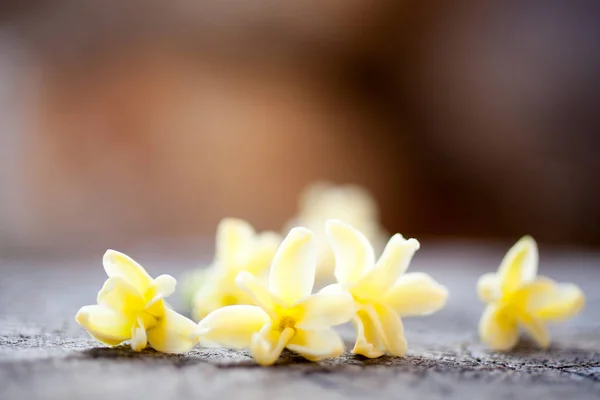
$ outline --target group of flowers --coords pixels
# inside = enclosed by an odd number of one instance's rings
[[[443,308],[449,295],[447,289],[424,273],[405,273],[414,254],[420,245],[416,239],[405,239],[399,234],[393,235],[377,261],[370,241],[359,230],[339,220],[326,221],[325,233],[335,261],[336,282],[313,294],[319,251],[315,235],[306,228],[294,227],[283,241],[274,233],[257,234],[249,224],[241,220],[225,219],[218,228],[215,262],[207,272],[204,283],[194,298],[194,317],[201,320],[198,324],[170,309],[164,299],[175,291],[176,280],[167,274],[151,279],[142,266],[126,255],[112,250],[106,252],[103,262],[108,278],[98,295],[96,305],[82,307],[76,315],[76,321],[100,342],[113,346],[129,341],[133,350],[140,351],[148,345],[160,352],[173,353],[185,352],[196,346],[249,349],[259,365],[270,365],[276,362],[285,347],[311,361],[342,355],[344,342],[332,327],[352,321],[356,329],[356,340],[352,352],[371,358],[384,355],[403,356],[407,348],[401,317],[430,314]],[[521,326],[544,348],[550,344],[545,325],[547,321],[562,320],[574,315],[583,307],[584,295],[574,284],[559,284],[545,277],[537,277],[538,252],[535,240],[525,236],[507,253],[497,273],[482,275],[477,286],[479,297],[488,304],[481,319],[479,329],[481,340],[495,350],[508,350],[516,344]]]

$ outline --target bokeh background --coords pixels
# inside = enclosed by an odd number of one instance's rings
[[[515,240],[527,232],[548,245],[600,245],[600,108],[600,3],[596,1],[355,0],[103,1],[3,1],[0,7],[0,254],[38,254],[120,248],[150,240],[184,241],[213,236],[218,221],[227,215],[247,219],[258,228],[280,230],[297,211],[299,194],[315,179],[363,185],[377,197],[386,230],[418,237]]]

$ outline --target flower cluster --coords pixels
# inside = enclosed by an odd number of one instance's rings
[[[154,279],[136,262],[124,254],[109,249],[102,260],[108,279],[98,294],[97,305],[81,307],[76,317],[77,322],[99,341],[112,346],[128,341],[135,352],[149,345],[157,351],[169,353],[187,352],[197,344],[249,350],[259,365],[273,365],[285,348],[311,361],[342,355],[345,344],[333,327],[352,321],[356,329],[356,339],[352,352],[372,359],[384,355],[403,356],[408,349],[401,317],[431,314],[445,307],[449,291],[426,273],[405,273],[420,244],[416,239],[406,239],[399,234],[393,235],[377,261],[372,244],[362,232],[339,220],[327,220],[324,230],[335,261],[335,283],[313,293],[319,254],[319,238],[311,231],[302,227],[294,227],[282,241],[273,233],[257,234],[245,221],[226,219],[219,225],[215,261],[194,301],[195,313],[201,321],[197,324],[170,309],[163,300],[175,291],[176,280],[167,274]],[[479,330],[482,341],[495,350],[510,350],[518,341],[521,326],[544,348],[551,342],[544,323],[550,321],[563,320],[576,314],[583,307],[584,295],[574,284],[559,284],[547,278],[537,276],[538,253],[535,240],[525,236],[507,253],[497,273],[482,275],[477,286],[479,295],[488,305],[481,319]],[[270,265],[268,277],[262,277]]]

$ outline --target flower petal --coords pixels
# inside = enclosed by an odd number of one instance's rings
[[[498,275],[500,279],[502,292],[509,293],[515,290],[522,284],[530,282],[534,280],[537,274],[538,262],[538,249],[535,240],[530,236],[524,236],[509,250],[503,259],[498,270]]]
[[[359,354],[369,358],[378,358],[385,354],[385,346],[377,333],[377,331],[368,313],[363,310],[359,310],[353,320],[357,333],[357,338],[352,352],[355,354]]]
[[[250,257],[246,262],[243,269],[255,275],[262,275],[268,268],[271,264],[279,246],[281,244],[282,238],[277,233],[268,231],[258,235],[255,240],[253,246],[253,251]]]
[[[318,330],[345,323],[351,320],[355,312],[353,297],[348,293],[342,293],[338,294],[330,293],[318,293],[310,296],[298,304],[301,316],[301,320],[296,323],[296,327],[303,329],[313,329]]]
[[[243,266],[244,260],[250,250],[252,240],[255,235],[255,230],[249,223],[241,219],[229,218],[225,218],[219,224],[217,229],[216,246],[216,255],[215,260],[219,263],[227,268],[239,269]]]
[[[403,275],[399,278],[392,288],[385,293],[383,303],[391,307],[395,312],[401,316],[407,316],[426,315],[437,311],[444,307],[446,303],[448,295],[448,290],[434,280],[427,274],[418,272]]]
[[[403,324],[400,318],[391,308],[384,305],[377,305],[373,306],[367,306],[366,311],[370,316],[374,327],[383,344],[385,345],[387,352],[391,355],[400,357],[405,355],[407,348],[407,343],[404,334]]]
[[[328,220],[326,223],[326,231],[328,239],[335,257],[335,277],[339,283],[355,283],[368,271],[373,268],[375,261],[375,257],[373,248],[368,239],[360,232],[349,225],[337,220]]]
[[[115,346],[131,338],[133,321],[127,318],[122,314],[114,311],[106,306],[100,305],[83,306],[78,312],[76,316],[77,323],[81,326],[92,336],[101,342],[111,346]]]
[[[479,327],[479,331],[480,339],[493,350],[502,351],[509,350],[515,346],[519,338],[518,328],[516,319],[504,312],[499,306],[491,304],[487,306],[480,320]]]
[[[146,348],[147,344],[147,338],[146,329],[142,320],[138,317],[138,323],[132,327],[131,342],[131,347],[133,351],[139,352]]]
[[[544,321],[560,321],[565,320],[574,316],[581,311],[585,302],[585,297],[583,292],[577,285],[569,283],[559,284],[550,279],[541,277],[529,285],[525,289],[527,292],[526,308],[533,316]]]
[[[340,294],[349,293],[349,292],[346,287],[342,284],[337,283],[335,284],[331,284],[326,286],[322,289],[318,292],[320,293],[335,294]]]
[[[282,243],[274,257],[270,272],[269,283],[269,291],[284,301],[289,305],[293,305],[298,301],[311,294],[314,284],[316,263],[318,258],[316,241],[313,233],[306,228],[298,227],[292,229]]]
[[[147,303],[143,314],[149,317],[154,317],[155,319],[159,319],[163,317],[166,309],[166,303],[164,299],[163,299],[161,295],[156,295],[151,301]],[[150,328],[154,324],[150,325],[147,323],[145,323],[146,328]]]
[[[272,294],[258,278],[246,271],[241,271],[236,278],[236,283],[238,287],[248,294],[254,303],[256,305],[263,309],[268,314],[275,318],[275,309],[277,305],[282,303],[282,301]]]
[[[148,341],[155,350],[165,353],[181,353],[186,352],[193,348],[199,339],[198,328],[194,322],[170,309],[165,307],[165,315],[159,320],[155,326],[147,331]]]
[[[106,280],[102,288],[97,295],[97,302],[99,305],[103,305],[117,311],[127,313],[142,310],[145,306],[145,301],[140,292],[136,288],[129,284],[126,280],[119,276],[114,276]]]
[[[317,361],[324,358],[337,357],[343,354],[344,350],[344,344],[337,332],[330,328],[321,330],[308,330],[296,329],[295,333],[287,345],[288,349],[297,353],[311,361]]]
[[[260,307],[247,305],[234,305],[221,308],[214,311],[207,315],[198,325],[201,340],[214,344],[228,348],[245,349],[249,348],[254,334],[260,331],[262,327],[269,323],[269,317]]]
[[[247,291],[239,288],[234,281],[226,284],[220,283],[209,284],[205,285],[197,292],[193,302],[192,311],[193,318],[198,321],[204,318],[211,312],[220,308],[233,305],[251,305],[256,304],[255,299],[248,295]]]
[[[222,307],[223,307],[222,297],[218,285],[205,284],[195,294],[192,305],[192,317],[197,321],[199,321],[206,317],[209,313]]]
[[[480,277],[477,283],[477,290],[478,296],[480,300],[486,303],[491,303],[497,301],[502,295],[499,275],[495,273],[486,273]]]
[[[107,250],[103,257],[103,265],[106,272],[109,277],[121,277],[142,294],[145,292],[152,283],[152,279],[143,267],[128,256],[115,250]]]
[[[139,324],[144,326],[146,331],[147,330],[154,327],[157,323],[157,317],[147,312],[142,312],[137,315],[137,319],[138,321],[142,320]],[[164,309],[161,315],[161,318],[163,314],[164,316]],[[166,309],[166,308],[163,303],[163,308]]]
[[[162,298],[166,298],[174,293],[177,285],[177,282],[175,278],[167,274],[163,274],[154,279],[153,283],[156,290],[156,295],[160,295]]]
[[[415,252],[419,249],[420,245],[416,239],[404,239],[401,234],[396,234],[389,241],[382,255],[374,268],[370,271],[360,280],[359,284],[361,292],[369,293],[372,297],[376,298],[387,291],[406,270]]]
[[[251,341],[250,348],[253,356],[258,363],[264,366],[272,365],[276,362],[283,350],[294,335],[294,330],[291,328],[285,328],[282,332],[272,329],[271,324],[266,324],[260,331],[254,334]]]
[[[538,344],[542,349],[546,349],[550,344],[550,339],[548,331],[542,320],[538,319],[531,315],[526,313],[519,316],[519,323],[530,335]]]

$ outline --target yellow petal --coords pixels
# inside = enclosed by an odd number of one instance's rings
[[[156,319],[163,318],[166,308],[166,304],[162,296],[158,295],[148,303],[147,303],[143,313],[141,313],[145,315],[144,318],[149,317],[153,317]],[[155,324],[148,325],[150,324],[146,323],[147,329]]]
[[[262,327],[269,323],[269,316],[260,308],[256,306],[244,305],[234,305],[221,308],[214,311],[207,315],[198,325],[200,335],[202,340],[214,344],[228,348],[245,349],[250,348],[251,341],[254,334],[260,331]]]
[[[99,305],[83,306],[78,312],[76,316],[77,323],[81,326],[92,336],[101,342],[111,346],[115,346],[131,338],[132,327],[135,322],[127,318],[122,314],[114,311],[106,306]]]
[[[524,236],[509,250],[502,261],[498,271],[498,275],[500,279],[502,292],[509,293],[517,289],[521,285],[533,281],[537,275],[538,261],[538,249],[535,240],[530,236]]]
[[[569,283],[559,284],[545,277],[541,277],[524,289],[527,291],[527,310],[535,317],[545,321],[561,321],[572,317],[579,313],[583,307],[585,302],[585,297],[582,290],[576,285]]]
[[[256,303],[253,297],[249,296],[247,292],[238,287],[234,281],[226,285],[217,283],[204,285],[196,294],[194,298],[192,312],[193,317],[197,322],[204,318],[211,312],[220,308],[233,305],[244,304],[252,305]]]
[[[220,287],[217,285],[206,284],[199,289],[195,295],[193,300],[192,315],[195,320],[199,321],[207,316],[211,312],[220,308],[223,307],[222,297],[219,291]]]
[[[162,296],[162,298],[166,298],[175,292],[177,282],[175,278],[167,274],[163,274],[154,279],[153,283],[156,290],[156,295]]]
[[[376,305],[371,307],[367,307],[367,313],[369,313],[377,333],[380,337],[382,342],[385,346],[388,354],[400,357],[405,355],[407,348],[407,343],[404,334],[403,324],[400,318],[390,307],[383,305]]]
[[[301,315],[301,320],[296,323],[296,327],[303,329],[313,329],[318,330],[345,323],[351,320],[355,311],[353,297],[348,293],[342,293],[338,294],[332,293],[318,293],[310,296],[297,305]]]
[[[282,332],[272,329],[270,324],[266,324],[259,332],[254,334],[251,341],[250,349],[255,360],[260,364],[266,366],[274,364],[294,334],[294,330],[291,328],[285,328]]]
[[[245,264],[243,269],[255,275],[262,275],[268,268],[273,260],[275,254],[282,240],[280,236],[277,233],[268,231],[269,232],[264,232],[257,236],[253,245],[253,252]]]
[[[255,234],[253,227],[247,222],[240,219],[226,218],[221,221],[217,229],[216,248],[216,260],[222,265],[228,268],[232,268],[239,269],[244,263],[244,258],[250,250],[251,242]]]
[[[341,294],[348,293],[348,291],[344,284],[335,283],[337,284],[331,284],[326,286],[322,289],[321,289],[319,293],[337,294]]]
[[[396,234],[391,238],[382,255],[374,268],[360,279],[359,284],[359,290],[366,293],[369,297],[376,298],[387,291],[401,275],[406,271],[413,256],[420,246],[419,242],[415,239],[404,239],[401,234]]]
[[[548,331],[542,320],[534,317],[529,314],[525,313],[519,316],[519,323],[529,334],[538,344],[543,349],[547,348],[550,344],[550,339]]]
[[[134,313],[143,309],[146,305],[141,293],[139,292],[123,278],[119,276],[114,276],[106,280],[97,297],[97,303],[100,305],[104,305],[116,311],[127,313],[133,312]]]
[[[258,306],[274,318],[276,318],[275,310],[276,306],[282,302],[282,301],[274,296],[265,286],[260,280],[251,274],[245,271],[241,271],[237,276],[236,281],[237,286],[248,294],[252,300],[254,304]]]
[[[357,338],[352,353],[359,354],[369,358],[377,358],[385,354],[385,346],[378,334],[369,314],[363,310],[359,310],[353,320],[357,334]]]
[[[141,265],[140,265],[128,256],[117,251],[109,250],[104,254],[103,261],[104,269],[109,277],[121,277],[142,294],[148,289],[152,283],[152,279]]]
[[[374,250],[368,239],[360,232],[349,225],[337,220],[330,220],[326,222],[326,231],[328,239],[335,257],[335,276],[338,282],[343,284],[356,282],[367,272],[374,267],[375,261]]]
[[[181,353],[186,352],[193,348],[199,339],[198,328],[194,322],[170,309],[166,308],[163,318],[159,319],[154,327],[147,331],[148,341],[155,350],[165,353]]]
[[[487,306],[481,318],[479,325],[479,333],[481,341],[494,350],[501,351],[509,350],[515,346],[519,338],[518,328],[516,318],[507,314],[499,306],[491,304]]]
[[[146,329],[142,320],[138,318],[138,323],[132,327],[132,331],[131,346],[132,350],[138,352],[143,350],[147,345],[147,340]]]
[[[157,324],[157,317],[145,311],[146,312],[140,312],[137,316],[137,321],[141,321],[140,325],[144,324],[143,325],[145,328],[147,330],[153,327]],[[163,313],[162,311],[161,318],[163,314],[164,316],[164,309],[167,309],[166,308],[163,303]]]
[[[390,290],[386,292],[383,298],[383,303],[391,307],[395,312],[401,316],[427,315],[437,311],[444,307],[446,303],[448,295],[447,289],[435,281],[427,274],[418,272],[406,274],[401,276]]]
[[[496,273],[486,273],[480,277],[477,283],[477,290],[478,296],[480,300],[486,303],[491,303],[497,301],[502,295],[500,285],[500,279]]]
[[[298,227],[292,229],[282,243],[274,257],[270,272],[269,283],[269,291],[289,305],[293,305],[298,301],[311,294],[314,285],[315,271],[318,256],[315,238],[312,232],[305,228]]]
[[[287,345],[288,349],[297,353],[309,360],[313,361],[317,361],[321,359],[340,356],[344,351],[344,345],[342,339],[332,328],[322,330],[308,330],[296,329],[295,333]]]

